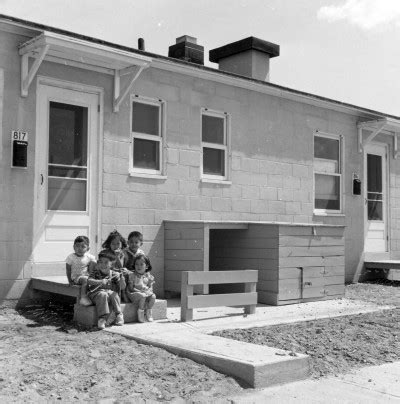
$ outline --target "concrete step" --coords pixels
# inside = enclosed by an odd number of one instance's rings
[[[97,324],[98,319],[96,309],[95,305],[89,306],[83,306],[79,304],[74,304],[74,320],[78,323],[89,327],[98,325]],[[127,303],[125,304],[121,304],[121,308],[124,318],[125,323],[137,322],[137,314],[138,306],[132,303]],[[167,301],[165,300],[157,299],[154,305],[153,310],[153,316],[154,320],[166,319],[167,315]]]
[[[286,351],[270,347],[248,343],[200,333],[184,323],[177,323],[157,322],[159,323],[129,324],[119,327],[113,327],[106,330],[135,340],[142,343],[159,347],[180,356],[188,358],[205,365],[220,372],[234,377],[241,380],[253,388],[258,388],[305,379],[309,374],[309,356],[301,354],[292,354]]]
[[[390,269],[387,274],[387,279],[393,281],[400,281],[400,269]]]
[[[400,269],[400,260],[376,260],[372,261],[365,261],[364,264],[366,269]]]

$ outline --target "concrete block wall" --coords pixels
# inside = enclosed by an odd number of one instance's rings
[[[278,221],[293,223],[318,223],[347,225],[346,281],[351,281],[363,250],[363,198],[352,196],[351,176],[353,172],[362,173],[363,167],[362,154],[358,153],[356,124],[359,118],[350,115],[200,79],[150,68],[141,75],[133,90],[135,94],[166,101],[166,179],[151,179],[127,176],[130,140],[128,123],[130,110],[129,102],[125,102],[119,114],[120,125],[115,132],[105,133],[104,154],[104,212],[109,228],[123,226],[128,220],[129,226],[161,226],[164,220],[223,220]],[[315,130],[344,136],[344,171],[343,176],[344,214],[331,216],[316,216],[313,212],[313,136]],[[201,152],[201,117],[200,112],[203,107],[229,113],[231,118],[231,161],[230,183],[208,183],[201,180],[200,166]],[[161,239],[155,250],[162,251]]]

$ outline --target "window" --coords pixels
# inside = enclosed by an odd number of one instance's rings
[[[314,208],[316,211],[338,213],[342,210],[341,203],[342,185],[341,187],[342,163],[341,155],[342,145],[341,137],[337,136],[318,133],[314,137]]]
[[[228,180],[228,114],[224,113],[214,112],[204,109],[202,113],[202,178],[214,180]]]
[[[163,103],[160,101],[150,100],[135,96],[132,100],[131,104],[132,108],[131,119],[132,149],[130,173],[134,175],[138,174],[160,175],[162,173],[163,129]]]

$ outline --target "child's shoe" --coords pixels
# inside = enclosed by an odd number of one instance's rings
[[[85,306],[91,306],[93,304],[91,300],[86,296],[82,296],[79,301],[79,304]]]
[[[142,309],[138,309],[138,322],[143,323],[146,321],[145,318],[144,314],[144,310]]]
[[[146,309],[145,312],[145,316],[148,322],[153,322],[152,309]]]
[[[111,326],[114,322],[116,318],[116,315],[114,311],[111,311],[107,318],[106,322],[106,326]]]
[[[117,314],[116,319],[114,324],[117,326],[122,326],[124,323],[124,318],[122,313],[118,313],[120,314]]]
[[[104,318],[100,318],[98,321],[98,329],[102,330],[105,329],[106,325],[106,319]]]

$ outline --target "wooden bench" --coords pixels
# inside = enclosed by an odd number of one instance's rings
[[[53,276],[49,277],[36,277],[31,279],[31,288],[34,290],[52,293],[59,295],[74,297],[77,299],[74,308],[74,321],[85,326],[92,326],[96,325],[98,320],[96,310],[94,305],[90,306],[83,306],[79,304],[80,292],[80,286],[70,286],[66,276]],[[137,322],[137,305],[130,303],[121,304],[121,308],[124,315],[124,323]],[[157,299],[153,308],[153,316],[154,320],[166,319],[167,315],[167,301],[165,300]]]
[[[181,278],[181,321],[193,321],[193,309],[198,308],[224,306],[244,306],[246,314],[254,314],[257,302],[257,295],[256,288],[258,277],[258,270],[238,270],[234,271],[183,271]],[[245,293],[216,294],[206,295],[193,295],[194,285],[227,284],[233,283],[245,283]]]

